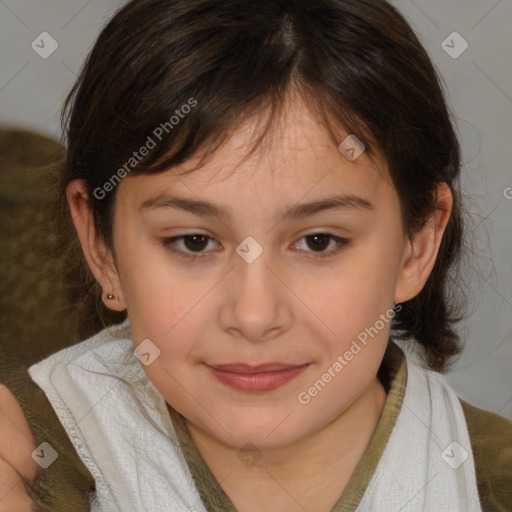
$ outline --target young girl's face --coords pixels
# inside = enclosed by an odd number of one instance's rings
[[[316,432],[335,418],[367,390],[379,386],[376,376],[388,339],[393,302],[406,299],[400,271],[408,247],[402,231],[398,196],[382,169],[374,168],[365,152],[352,163],[343,155],[300,103],[295,103],[288,108],[279,138],[237,168],[252,138],[250,121],[203,168],[179,179],[172,172],[128,177],[118,185],[113,228],[119,280],[113,284],[128,312],[135,347],[145,340],[142,368],[166,401],[207,434],[230,447],[241,447],[249,442],[261,449],[284,446]],[[256,365],[279,364],[293,368],[262,377],[213,370],[220,365]],[[305,208],[300,205],[342,196],[356,196],[371,205],[353,202],[335,208]],[[178,197],[190,205],[188,209],[173,201]],[[171,241],[166,240],[187,235],[202,235]],[[187,169],[197,162],[193,160],[178,169]],[[209,203],[219,210],[214,214],[205,204]],[[311,236],[315,233],[332,235],[326,238]]]

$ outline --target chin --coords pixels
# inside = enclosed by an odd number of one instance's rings
[[[261,410],[249,414],[242,409],[239,415],[232,417],[228,420],[222,421],[218,421],[226,428],[218,432],[223,437],[222,442],[227,445],[233,448],[241,448],[247,444],[251,444],[262,450],[266,449],[279,448],[298,440],[297,423],[290,421],[292,414],[288,418],[282,412],[274,414],[262,414]]]

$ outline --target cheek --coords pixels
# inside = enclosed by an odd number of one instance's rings
[[[396,258],[391,249],[384,251],[381,243],[366,243],[364,251],[355,251],[345,259],[334,277],[317,284],[312,292],[308,306],[316,314],[309,327],[313,334],[318,327],[323,334],[317,337],[317,342],[323,344],[321,363],[317,377],[321,378],[322,374],[330,369],[337,375],[329,386],[330,392],[321,394],[317,403],[327,406],[331,396],[356,396],[369,382],[377,372],[386,348],[394,312],[392,308],[396,281]],[[336,362],[339,355],[345,359],[336,366],[342,370],[338,372],[332,367]]]
[[[354,336],[355,330],[363,328],[375,322],[393,303],[397,274],[396,258],[391,251],[383,251],[381,245],[367,243],[364,250],[355,250],[345,257],[339,267],[324,279],[316,280],[313,286],[310,282],[304,281],[303,296],[307,298],[306,302],[310,307],[327,326],[332,326],[331,331],[335,331],[336,336]]]
[[[134,236],[131,240],[128,236],[118,244],[125,248],[118,255],[119,274],[132,331],[132,335],[135,342],[147,338],[161,340],[171,337],[180,339],[178,332],[187,325],[187,314],[205,291],[205,285],[199,282],[194,286],[183,267],[171,264],[171,259],[163,247],[159,247],[154,241],[148,241],[146,235],[142,234],[138,237]]]

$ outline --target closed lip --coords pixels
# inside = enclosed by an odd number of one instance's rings
[[[225,364],[206,365],[212,368],[222,371],[244,374],[248,374],[268,372],[288,370],[305,366],[310,363],[300,364],[293,364],[278,362],[273,362],[257,365],[251,365],[243,363]]]
[[[238,363],[209,365],[205,365],[208,370],[223,384],[239,391],[246,392],[265,392],[274,390],[284,385],[297,377],[308,368],[309,363],[300,365],[280,362],[272,362],[264,364],[254,365],[243,363]]]

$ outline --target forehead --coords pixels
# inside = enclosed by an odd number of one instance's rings
[[[258,202],[265,208],[275,204],[291,204],[306,200],[335,194],[356,195],[375,201],[388,198],[393,199],[394,189],[391,185],[384,159],[379,156],[372,160],[364,151],[355,161],[349,161],[333,142],[326,128],[316,120],[302,102],[297,101],[289,104],[264,141],[246,161],[241,161],[249,152],[260,132],[262,125],[262,118],[252,118],[239,125],[230,137],[202,167],[184,176],[178,176],[182,172],[196,168],[200,160],[200,154],[181,165],[162,173],[145,175],[131,176],[122,180],[117,191],[119,198],[138,208],[143,204],[167,193],[178,193],[181,197],[200,198],[222,205],[250,204]],[[350,134],[340,133],[340,143]]]

